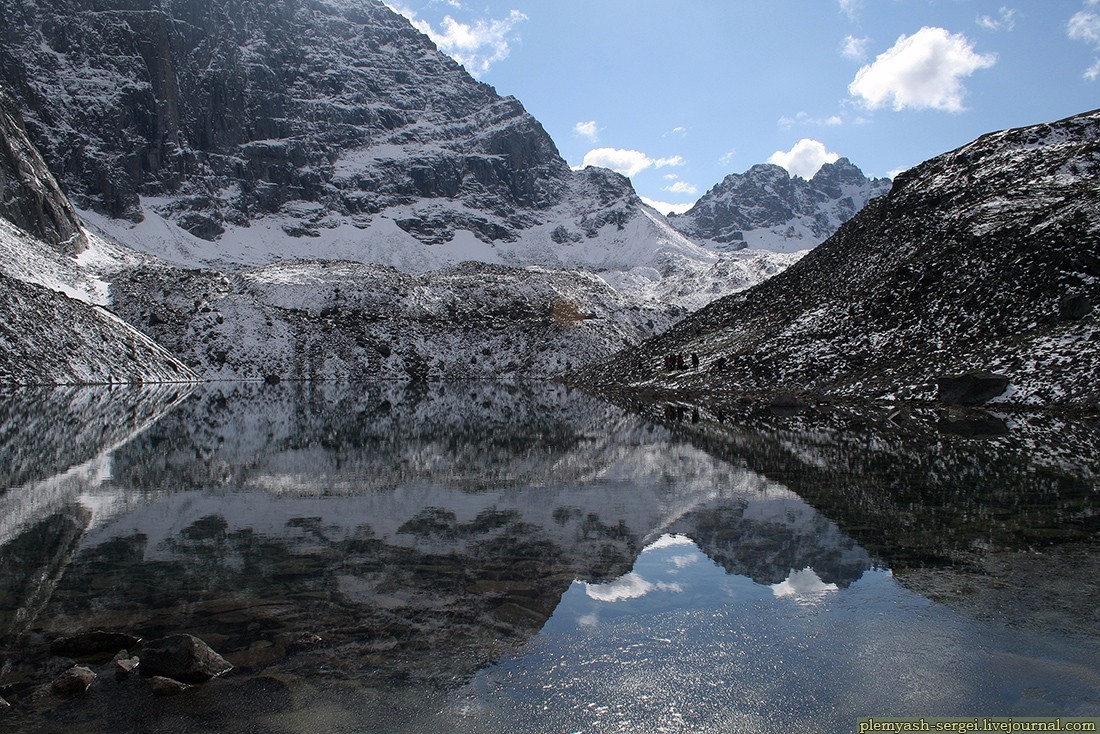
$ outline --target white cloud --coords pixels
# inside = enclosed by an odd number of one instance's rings
[[[729,166],[736,156],[737,152],[735,148],[732,148],[729,150],[719,158],[719,162],[723,165]]]
[[[673,203],[656,200],[640,195],[640,199],[646,204],[665,215],[672,213],[681,214],[687,211],[694,206],[694,202],[684,203]]]
[[[1085,42],[1095,46],[1100,44],[1100,15],[1086,10],[1081,10],[1071,17],[1067,25],[1067,34],[1070,39]]]
[[[666,187],[663,190],[675,193],[694,195],[698,193],[698,188],[693,184],[683,181],[677,181]]]
[[[1100,54],[1100,15],[1087,10],[1081,10],[1074,14],[1068,22],[1066,30],[1067,34],[1070,39],[1090,44],[1096,52]],[[1100,58],[1096,58],[1094,62],[1083,74],[1083,78],[1090,82],[1100,78]],[[1092,6],[1100,4],[1100,0],[1087,0],[1085,5]]]
[[[639,172],[651,167],[659,168],[684,165],[685,161],[680,155],[654,159],[640,151],[628,149],[604,148],[598,148],[589,151],[585,154],[582,166],[597,166],[610,169],[628,177],[632,177]]]
[[[598,584],[585,583],[585,592],[588,597],[600,601],[612,603],[620,601],[642,597],[654,590],[673,592],[682,592],[683,588],[680,584],[659,582],[655,584],[646,580],[635,572],[631,572],[611,582]]]
[[[814,600],[824,595],[838,590],[838,586],[834,583],[825,583],[810,567],[799,571],[792,571],[786,580],[771,586],[774,596],[778,598],[792,597],[796,600],[805,602]]]
[[[887,172],[886,176],[892,180],[902,173],[909,169],[907,168],[897,168],[891,170]]]
[[[784,167],[792,176],[799,176],[805,179],[809,179],[826,163],[833,163],[840,158],[839,154],[827,151],[826,147],[822,142],[811,139],[803,139],[798,142],[788,151],[777,151],[769,157],[768,162]]]
[[[578,122],[574,125],[574,130],[575,134],[586,138],[594,143],[598,141],[598,134],[600,130],[595,120],[588,120],[590,121]]]
[[[842,12],[846,14],[850,20],[855,20],[858,16],[863,4],[863,0],[838,0],[838,3]]]
[[[952,34],[942,28],[924,27],[911,36],[901,35],[893,47],[878,56],[874,62],[861,68],[848,88],[851,94],[862,99],[869,108],[875,109],[890,103],[895,111],[906,109],[932,109],[957,112],[962,110],[965,90],[961,80],[979,69],[991,67],[996,63],[996,54],[981,55],[975,52],[971,42],[961,34]]]
[[[841,45],[841,55],[845,58],[853,61],[862,62],[866,60],[868,46],[871,40],[865,37],[858,38],[851,35],[847,35]]]
[[[676,174],[674,173],[670,173],[668,174],[664,174],[663,177],[666,180],[674,181],[678,179],[680,177]]]
[[[390,9],[408,18],[415,27],[430,38],[442,51],[464,66],[471,75],[479,77],[489,71],[492,65],[508,57],[511,51],[510,36],[516,25],[528,18],[525,14],[517,10],[511,10],[506,18],[497,20],[491,19],[477,19],[470,23],[463,23],[448,15],[443,18],[440,29],[435,29],[428,21],[418,18],[416,12],[397,2],[386,2]],[[462,6],[448,3],[457,8]]]
[[[801,111],[792,116],[784,116],[778,119],[779,126],[784,129],[789,129],[797,124],[798,125],[827,126],[831,127],[843,125],[844,121],[842,117],[838,115],[833,115],[826,117],[811,118],[807,113]]]
[[[677,126],[663,134],[663,137],[671,135],[676,135],[681,137],[685,137],[687,133],[687,128],[684,126]]]
[[[1002,31],[1012,31],[1015,26],[1015,20],[1016,10],[1006,7],[1001,7],[996,17],[985,15],[979,16],[976,21],[978,25],[984,29],[995,32]]]

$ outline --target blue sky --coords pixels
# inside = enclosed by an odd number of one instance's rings
[[[1100,107],[1100,0],[458,0],[388,0],[479,79],[516,98],[543,124],[570,165],[602,164],[630,175],[639,194],[651,200],[686,207],[726,175],[769,160],[808,176],[824,161],[843,155],[870,175],[886,176],[961,145],[989,131],[1053,120]]]

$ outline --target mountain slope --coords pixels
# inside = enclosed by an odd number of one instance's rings
[[[503,264],[625,269],[654,263],[654,253],[667,247],[705,266],[714,258],[677,234],[654,225],[627,179],[601,169],[572,172],[541,125],[515,100],[479,83],[380,0],[293,0],[283,3],[198,0],[66,0],[46,5],[0,0],[6,23],[0,34],[0,72],[22,102],[28,129],[78,208],[119,241],[184,266],[265,265],[280,259],[353,259],[413,271],[473,260]]]
[[[102,307],[106,302],[107,284],[90,273],[81,265],[99,255],[81,228],[78,219],[26,133],[11,98],[0,87],[0,384],[159,382],[190,381],[195,375],[158,345]]]
[[[787,390],[869,397],[936,398],[939,376],[985,370],[1006,375],[1011,385],[1000,399],[1033,404],[1095,404],[1100,392],[1094,378],[1100,369],[1100,331],[1093,306],[1100,298],[1100,112],[1094,111],[1053,123],[993,133],[900,175],[888,195],[875,200],[827,241],[782,274],[743,293],[721,299],[684,320],[667,333],[621,355],[587,376],[601,383],[688,389]],[[666,354],[694,353],[701,358],[698,369],[665,369]]]
[[[782,252],[791,252],[815,246],[831,235],[872,199],[889,191],[891,183],[888,179],[869,179],[845,157],[833,163],[825,163],[810,180],[790,176],[785,169],[773,164],[755,165],[743,174],[732,174],[704,194],[689,211],[681,215],[669,215],[672,225],[691,237],[712,243],[718,249],[758,248]]]

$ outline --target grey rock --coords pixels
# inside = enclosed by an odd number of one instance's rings
[[[1009,377],[1002,375],[998,375],[986,372],[972,372],[963,374],[943,376],[937,379],[937,396],[940,401],[948,404],[963,405],[974,405],[986,402],[1003,394],[1010,383]]]
[[[87,248],[87,240],[81,228],[80,221],[36,147],[28,138],[24,123],[15,101],[4,86],[0,84],[0,216],[66,255],[74,255]]]
[[[72,698],[84,694],[99,676],[86,666],[74,666],[63,673],[49,684],[49,692],[64,698]]]
[[[1062,298],[1059,304],[1059,312],[1062,318],[1069,320],[1080,320],[1091,314],[1093,310],[1093,306],[1090,300],[1087,296],[1080,294],[1068,294]]]
[[[125,678],[134,672],[140,665],[140,658],[136,656],[130,656],[125,650],[114,659],[115,675],[119,678]]]
[[[228,672],[233,666],[209,647],[205,642],[189,634],[177,634],[147,643],[143,646],[140,656],[143,670],[147,675],[168,677],[185,683],[196,683],[205,681]]]
[[[81,0],[39,4],[0,0],[0,79],[20,102],[30,135],[76,205],[119,218],[141,219],[140,196],[168,197],[160,212],[198,238],[215,239],[229,226],[277,212],[294,221],[289,231],[313,235],[331,219],[370,218],[391,207],[415,205],[422,197],[452,199],[465,205],[448,211],[427,205],[397,224],[425,243],[443,242],[461,228],[487,240],[514,240],[518,232],[538,223],[539,213],[578,194],[571,182],[588,180],[589,174],[572,172],[541,125],[516,101],[475,80],[402,17],[378,0],[325,2],[257,3],[244,0]],[[607,202],[584,200],[577,196],[578,214],[605,212]],[[614,180],[616,196],[638,206],[628,181]],[[378,152],[342,164],[342,154],[373,148]],[[68,103],[95,94],[96,105]]]
[[[165,697],[178,695],[190,690],[193,686],[171,678],[157,675],[149,677],[146,682],[152,693],[156,696]]]
[[[0,711],[5,711],[11,708],[11,704],[1,697],[0,698]]]

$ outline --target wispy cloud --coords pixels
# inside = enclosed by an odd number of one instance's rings
[[[598,142],[598,135],[600,130],[595,120],[574,123],[574,133],[579,136],[586,138],[593,143]]]
[[[661,136],[665,137],[670,136],[674,136],[685,137],[688,131],[685,126],[677,126],[667,131]]]
[[[996,54],[980,54],[974,51],[972,42],[961,34],[952,34],[943,28],[924,27],[911,36],[902,35],[892,47],[877,57],[874,62],[861,68],[849,86],[849,93],[862,100],[868,108],[875,109],[890,103],[895,111],[906,109],[931,109],[955,112],[962,111],[965,92],[962,80],[980,69],[993,66],[997,59]]]
[[[661,168],[673,166],[681,166],[686,163],[681,156],[674,156],[659,158],[653,158],[640,151],[629,149],[605,148],[599,148],[588,151],[585,155],[582,166],[596,166],[610,169],[628,177],[632,177],[641,171],[650,168]]]
[[[777,121],[780,127],[784,129],[789,129],[797,125],[804,126],[819,126],[834,127],[844,125],[844,119],[838,115],[832,115],[824,117],[812,117],[801,110],[793,116],[783,116]]]
[[[696,185],[683,181],[678,180],[662,189],[673,193],[693,195],[698,193],[698,189]]]
[[[1094,60],[1093,64],[1084,71],[1083,78],[1089,81],[1094,81],[1100,77],[1100,15],[1090,10],[1082,9],[1073,15],[1067,23],[1066,31],[1069,38],[1073,40],[1089,44],[1098,55]],[[1100,5],[1100,0],[1086,0],[1086,6],[1095,6]]]
[[[976,21],[979,26],[984,29],[995,32],[1004,31],[1011,31],[1015,28],[1016,20],[1016,10],[1006,7],[1001,7],[996,16],[984,15],[979,16]]]
[[[725,166],[730,165],[736,157],[738,151],[734,148],[731,148],[719,158],[719,163]]]
[[[838,4],[842,12],[843,12],[848,16],[849,20],[853,21],[857,19],[862,8],[863,0],[838,0]]]
[[[397,1],[385,3],[390,9],[408,18],[413,25],[432,40],[440,50],[464,66],[471,75],[479,77],[488,72],[492,65],[508,57],[511,51],[512,36],[515,27],[528,17],[519,10],[511,10],[506,18],[500,19],[478,18],[466,24],[448,15],[444,17],[437,30],[426,20],[419,18],[417,13]],[[457,8],[462,6],[448,3]]]
[[[867,50],[871,39],[865,37],[859,38],[851,35],[847,35],[841,45],[841,55],[847,59],[858,62],[862,62],[866,60],[867,56]]]
[[[799,176],[805,179],[809,179],[826,163],[832,163],[840,159],[839,154],[828,151],[825,145],[820,141],[812,139],[801,139],[788,151],[777,151],[769,157],[768,162],[784,167],[792,176]]]

